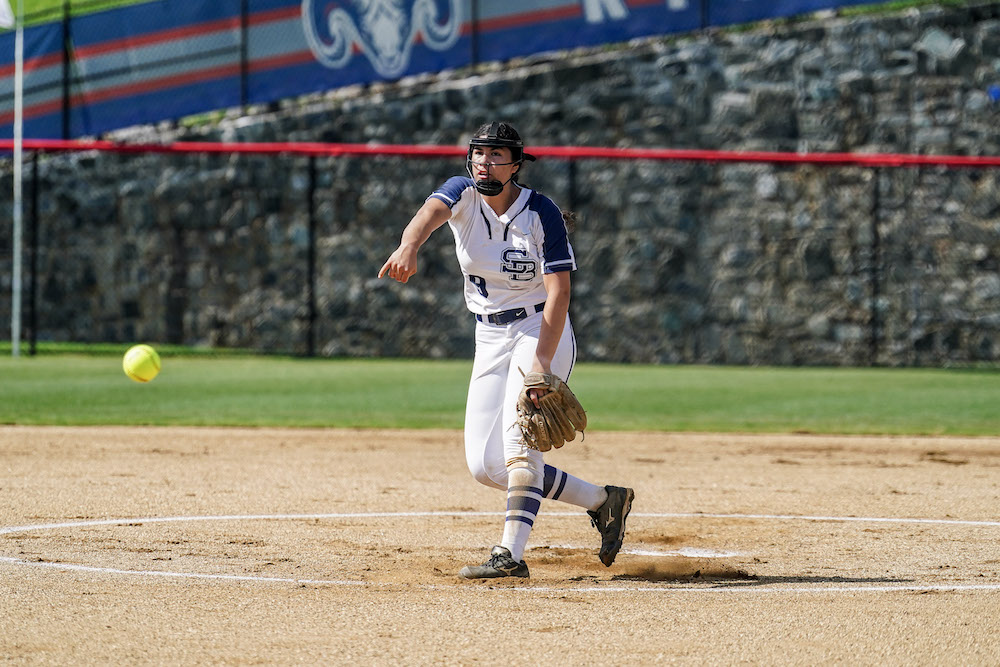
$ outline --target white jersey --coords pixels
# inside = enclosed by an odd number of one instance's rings
[[[522,188],[519,195],[507,211],[499,215],[485,202],[471,178],[457,176],[449,179],[431,195],[447,204],[451,210],[450,226],[455,238],[457,255],[465,280],[465,298],[469,310],[476,314],[485,315],[517,308],[528,308],[546,301],[546,293],[543,283],[543,274],[576,270],[576,263],[563,218],[558,206],[545,196],[530,189]]]

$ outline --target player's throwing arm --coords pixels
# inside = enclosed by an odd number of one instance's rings
[[[419,249],[427,240],[433,232],[448,221],[451,211],[444,203],[437,199],[431,199],[427,200],[414,216],[404,230],[399,247],[394,251],[379,271],[378,277],[381,278],[386,275],[401,283],[405,283],[418,271],[417,254]]]

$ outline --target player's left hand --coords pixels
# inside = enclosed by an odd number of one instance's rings
[[[528,447],[544,452],[554,447],[559,449],[567,441],[574,439],[576,431],[584,431],[587,424],[586,413],[573,393],[563,381],[555,375],[536,372],[529,372],[524,379],[524,385],[517,403],[517,422],[522,434],[521,442]]]
[[[534,405],[537,410],[541,408],[539,401],[541,397],[550,392],[550,390],[546,388],[533,388],[526,391],[529,398]]]
[[[527,389],[526,394],[529,400],[532,402],[536,409],[542,409],[538,400],[551,391],[550,387],[542,386]],[[545,375],[553,375],[550,366],[536,357],[532,366],[529,372],[538,373]],[[521,371],[523,377],[525,372]]]

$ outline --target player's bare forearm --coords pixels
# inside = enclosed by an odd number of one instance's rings
[[[545,307],[542,314],[542,323],[536,348],[532,370],[551,373],[550,366],[565,327],[570,300],[570,275],[568,271],[544,275],[543,279],[547,294]]]
[[[404,283],[417,272],[417,254],[419,249],[436,229],[443,225],[450,217],[450,210],[444,202],[436,198],[431,198],[426,201],[413,217],[404,230],[402,236],[400,244],[379,271],[378,276],[380,278],[387,274],[391,278]]]

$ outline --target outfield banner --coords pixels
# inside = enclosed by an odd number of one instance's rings
[[[216,0],[209,2],[159,0],[72,18],[65,36],[62,21],[25,30],[25,137],[68,138],[97,135],[117,128],[172,119],[216,109],[260,103],[357,84],[559,50],[620,42],[639,37],[686,32],[705,27],[794,14],[856,2],[823,0],[437,0]],[[11,137],[13,117],[13,33],[0,33],[0,137]]]
[[[701,28],[701,10],[699,0],[627,0],[533,0],[509,0],[504,2],[479,2],[477,21],[477,50],[480,61],[495,61],[550,51],[626,41],[632,38],[691,31]]]
[[[26,27],[23,31],[24,49],[23,100],[24,109],[23,124],[24,136],[37,138],[60,137],[61,131],[63,104],[62,100],[63,76],[63,31],[59,24]],[[13,136],[13,129],[15,102],[15,32],[0,33],[0,137],[8,138]]]
[[[83,16],[72,21],[71,30],[73,73],[71,89],[73,109],[70,136],[92,135],[119,127],[184,116],[208,110],[238,105],[240,101],[241,25],[238,0],[214,0],[210,2],[187,2],[176,0],[161,0]]]
[[[736,0],[720,1],[707,2],[709,25],[720,26],[736,24],[772,18],[791,16],[838,7],[866,4],[879,4],[870,0],[840,0],[835,2],[830,0]]]

